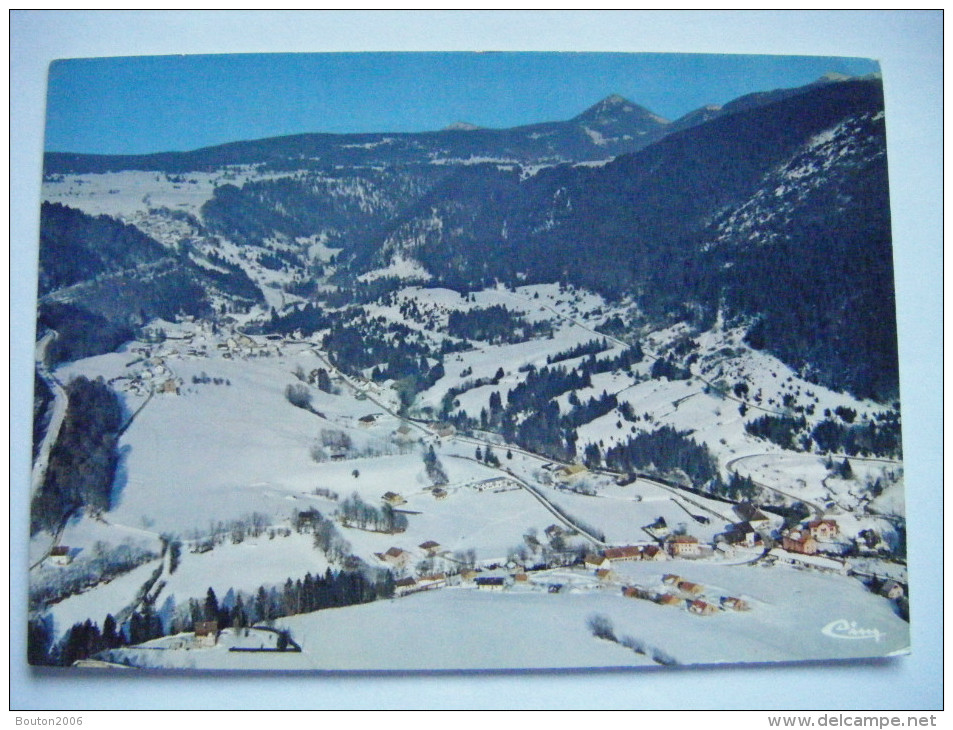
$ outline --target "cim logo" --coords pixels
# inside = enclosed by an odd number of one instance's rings
[[[828,624],[821,629],[822,633],[832,638],[846,640],[868,640],[872,639],[877,642],[886,637],[886,633],[882,632],[877,629],[866,629],[858,627],[857,622],[844,619],[838,619]]]

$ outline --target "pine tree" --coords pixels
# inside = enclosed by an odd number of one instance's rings
[[[217,621],[219,618],[219,605],[214,591],[212,587],[209,587],[207,593],[204,605],[204,621]]]
[[[108,649],[117,648],[122,645],[122,638],[121,634],[117,633],[117,624],[112,614],[107,614],[102,631],[102,637],[104,645]]]

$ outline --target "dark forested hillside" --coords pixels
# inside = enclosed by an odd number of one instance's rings
[[[563,280],[611,295],[633,294],[650,317],[693,318],[701,325],[713,321],[719,307],[728,318],[757,324],[751,340],[826,384],[883,400],[895,397],[897,380],[889,217],[881,89],[878,81],[852,81],[820,86],[801,94],[724,116],[667,137],[637,153],[621,157],[600,168],[553,167],[522,181],[512,172],[494,167],[474,168],[459,173],[422,200],[417,211],[399,222],[388,240],[401,241],[441,282],[455,287],[481,285],[498,278],[512,283]],[[436,217],[443,223],[439,228],[427,222]]]
[[[111,506],[113,481],[118,460],[116,441],[122,422],[121,404],[115,394],[101,379],[93,380],[80,376],[66,385],[69,406],[59,436],[51,451],[45,482],[37,486],[31,506],[31,532],[47,529],[53,532],[76,510],[86,507],[97,510],[108,510]]]
[[[44,202],[41,208],[39,268],[39,292],[41,296],[55,290],[78,283],[104,273],[117,271],[157,261],[168,254],[162,246],[135,227],[106,216],[93,217],[61,204]]]
[[[524,284],[560,281],[596,290],[611,298],[631,296],[650,320],[710,325],[720,312],[724,321],[750,328],[749,343],[774,353],[812,380],[884,401],[897,393],[896,340],[882,90],[878,79],[833,82],[753,95],[670,124],[620,97],[610,97],[570,121],[506,130],[455,129],[416,135],[307,135],[242,143],[147,160],[154,167],[207,168],[240,161],[258,163],[262,172],[284,170],[289,174],[218,187],[201,212],[205,229],[255,251],[245,254],[263,268],[295,275],[295,293],[313,291],[307,280],[322,269],[301,239],[320,240],[341,252],[335,257],[336,282],[350,286],[358,276],[404,258],[420,262],[436,284],[466,291],[497,283]],[[127,225],[70,214],[62,206],[45,208],[41,286],[49,290],[146,260],[157,266],[158,302],[133,282],[108,280],[88,285],[67,302],[116,321],[101,305],[107,293],[127,289],[150,302],[146,314],[203,313],[210,289],[253,303],[254,286],[238,268],[202,269],[182,255],[169,267],[151,260],[163,253]],[[130,245],[104,262],[85,244],[73,244],[76,225],[88,236]],[[48,172],[67,170],[79,157],[48,155]],[[627,150],[607,163],[528,166],[535,163],[603,159]],[[126,169],[128,158],[109,158],[104,169]],[[73,264],[67,250],[80,251],[88,261]],[[626,137],[639,137],[626,150],[618,144]],[[178,293],[179,308],[169,309],[171,292]]]
[[[249,306],[262,300],[262,293],[242,269],[222,259],[209,258],[208,267],[191,258],[187,250],[168,249],[133,226],[107,216],[94,217],[64,205],[44,203],[41,212],[41,230],[38,323],[42,329],[55,329],[59,333],[49,352],[50,362],[61,362],[111,351],[133,336],[135,328],[155,317],[173,319],[180,315],[208,316],[213,314],[213,297],[221,296],[241,306]]]

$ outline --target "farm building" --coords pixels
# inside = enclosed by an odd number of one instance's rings
[[[72,556],[70,548],[66,546],[59,545],[51,548],[48,558],[48,562],[53,565],[62,566],[68,566],[72,561]]]
[[[839,535],[839,530],[838,523],[832,519],[819,519],[807,523],[806,527],[809,531],[811,536],[819,542],[827,542],[835,538]]]
[[[212,647],[216,645],[219,633],[218,621],[203,621],[201,622],[196,622],[194,628],[194,642],[197,646],[206,647]]]
[[[669,540],[667,545],[669,553],[672,557],[683,558],[699,557],[701,553],[701,547],[697,538],[686,535],[678,535]]]
[[[411,556],[408,552],[396,547],[392,547],[384,553],[377,553],[376,555],[379,559],[388,564],[398,568],[403,568],[410,562]]]
[[[440,544],[433,540],[429,540],[420,544],[418,547],[425,552],[430,557],[437,555],[440,547]]]
[[[701,600],[695,600],[688,607],[689,612],[698,615],[711,615],[717,612],[718,608],[714,605]]]
[[[604,552],[605,557],[614,562],[628,562],[639,561],[643,559],[643,554],[644,548],[636,546],[623,546],[625,547],[607,548]]]
[[[783,536],[782,541],[782,546],[784,550],[795,553],[806,555],[812,555],[816,554],[818,548],[816,539],[807,531],[799,530],[792,530]]]
[[[723,597],[721,600],[722,607],[737,611],[746,611],[750,610],[750,605],[744,599],[733,597]]]
[[[474,580],[477,588],[481,590],[502,591],[505,586],[505,581],[503,577],[479,577]]]
[[[735,513],[740,517],[742,521],[759,526],[770,522],[770,519],[755,505],[749,502],[737,504],[734,508]]]

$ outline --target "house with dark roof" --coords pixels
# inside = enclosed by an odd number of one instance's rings
[[[194,624],[194,644],[203,647],[214,647],[217,643],[219,632],[218,621],[201,621]]]
[[[771,520],[755,505],[749,502],[745,502],[735,506],[734,510],[741,520],[752,524],[767,523]]]
[[[395,595],[400,596],[413,592],[417,589],[417,582],[412,576],[395,581],[394,586]]]
[[[643,558],[643,548],[638,546],[625,546],[621,547],[607,548],[604,552],[605,557],[614,562],[626,562],[641,561]]]
[[[438,552],[441,545],[434,540],[429,540],[417,546],[422,550],[424,550],[429,557],[435,556]]]
[[[482,590],[497,591],[502,591],[505,587],[505,579],[502,577],[492,577],[477,577],[474,581],[478,589]]]

